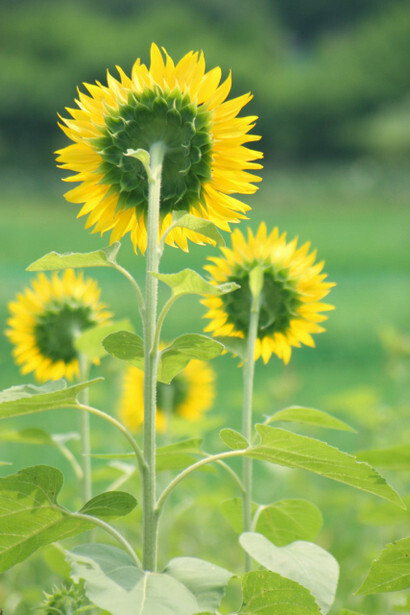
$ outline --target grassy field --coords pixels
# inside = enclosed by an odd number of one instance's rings
[[[304,242],[310,240],[326,263],[325,271],[337,285],[328,298],[336,307],[326,324],[326,333],[316,336],[317,348],[296,350],[288,368],[273,358],[267,366],[256,364],[255,415],[261,417],[291,403],[307,405],[338,413],[359,429],[359,434],[328,435],[328,441],[351,451],[386,444],[385,438],[397,434],[397,442],[405,441],[399,414],[385,415],[398,409],[400,393],[386,369],[386,355],[379,335],[388,329],[405,330],[410,300],[407,239],[410,214],[406,204],[409,186],[404,173],[372,166],[367,163],[334,168],[320,168],[298,171],[266,170],[260,191],[249,202],[252,206],[249,224],[254,230],[262,219]],[[27,265],[49,251],[90,251],[108,245],[109,238],[89,234],[75,217],[76,207],[65,202],[62,196],[64,187],[53,177],[25,182],[7,182],[1,205],[0,286],[0,329],[6,329],[7,304],[34,275],[25,271]],[[260,502],[272,495],[266,491],[267,481],[274,479],[276,496],[305,496],[315,501],[324,512],[326,529],[319,540],[343,562],[341,588],[349,594],[355,589],[353,571],[363,575],[369,561],[387,541],[386,534],[369,530],[369,551],[360,567],[352,556],[359,536],[364,536],[358,509],[353,504],[350,533],[342,533],[340,510],[350,510],[351,492],[311,477],[308,488],[300,479],[293,480],[288,474],[263,468],[256,475],[256,495]],[[211,413],[206,437],[209,450],[220,447],[217,426],[240,427],[241,375],[236,359],[225,356],[213,361],[219,383],[215,409]],[[101,283],[103,301],[120,317],[130,317],[137,331],[141,329],[132,291],[122,277],[111,271],[100,269],[88,271]],[[2,476],[26,465],[47,463],[69,471],[64,461],[51,449],[2,443],[0,459],[13,462],[13,466],[0,468]],[[194,297],[176,304],[164,328],[164,339],[186,332],[202,332],[204,310]],[[6,429],[38,426],[53,432],[72,431],[78,429],[78,418],[69,410],[4,421],[0,427]],[[92,391],[93,404],[113,414],[121,370],[120,363],[107,358],[100,369],[107,380]],[[188,267],[200,270],[210,255],[216,254],[216,249],[193,246],[188,255],[168,247],[162,262],[163,272],[172,272]],[[0,389],[32,380],[30,376],[22,377],[12,362],[9,343],[2,334],[0,341]],[[219,522],[210,506],[221,495],[222,486],[204,504],[200,521],[214,523],[214,540],[186,546],[211,558],[220,538]],[[97,420],[92,422],[92,446],[95,451],[122,450],[120,439]],[[144,258],[134,254],[126,237],[118,260],[143,283]],[[194,517],[188,509],[189,517],[182,515],[175,523],[177,535],[195,535]],[[385,615],[387,606],[370,598],[366,612]],[[191,483],[187,487],[198,490],[210,478],[204,477],[197,484]],[[70,500],[72,487],[68,486],[62,499]],[[371,507],[370,498],[356,499]]]

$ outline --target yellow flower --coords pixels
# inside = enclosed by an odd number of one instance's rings
[[[61,277],[55,272],[49,280],[43,272],[12,302],[8,305],[11,316],[8,321],[9,329],[5,332],[14,347],[13,355],[23,374],[33,372],[37,380],[41,382],[63,378],[70,380],[79,375],[79,367],[78,354],[74,346],[75,337],[85,329],[101,324],[105,324],[112,315],[99,300],[100,291],[95,280],[84,277],[82,273],[77,274],[71,269],[67,269]]]
[[[157,383],[157,430],[162,432],[166,430],[168,417],[174,415],[193,421],[200,420],[204,412],[210,409],[213,403],[215,395],[214,385],[215,377],[213,369],[205,362],[198,360],[192,360],[183,371],[174,378],[170,384]],[[143,381],[144,375],[142,371],[135,367],[129,366],[124,375],[122,393],[119,404],[119,414],[122,421],[130,430],[136,431],[143,426]]]
[[[231,76],[221,83],[221,70],[218,66],[206,73],[203,53],[188,52],[176,65],[164,49],[164,57],[154,43],[151,48],[150,70],[138,60],[134,64],[130,78],[118,67],[119,81],[107,72],[107,86],[84,84],[90,95],[79,92],[78,108],[68,110],[72,117],[62,120],[61,128],[74,143],[57,152],[59,167],[75,171],[75,175],[65,179],[81,184],[64,195],[69,202],[84,204],[78,216],[88,215],[86,228],[94,226],[93,233],[111,231],[111,242],[118,240],[130,231],[135,251],[145,252],[147,240],[146,224],[148,185],[146,173],[141,162],[127,150],[148,149],[160,140],[165,143],[166,151],[162,172],[160,226],[161,234],[171,225],[172,211],[182,210],[213,222],[221,229],[229,231],[229,222],[238,222],[250,208],[230,195],[254,193],[256,188],[253,184],[261,179],[248,171],[261,168],[255,161],[263,155],[246,147],[245,143],[258,140],[258,136],[248,134],[254,125],[257,116],[236,117],[252,96],[248,94],[226,101],[231,87]],[[199,244],[206,240],[203,236],[186,229],[177,228],[168,234],[167,243],[187,249],[187,238]]]
[[[300,347],[302,343],[314,348],[314,342],[311,334],[323,332],[324,328],[318,324],[328,318],[320,312],[333,309],[332,305],[320,302],[335,284],[323,281],[328,275],[321,273],[325,262],[315,263],[316,251],[309,253],[310,246],[309,242],[297,249],[297,238],[290,242],[286,242],[286,233],[280,235],[277,227],[267,236],[266,225],[262,222],[255,236],[248,228],[248,241],[237,228],[232,235],[232,248],[221,248],[224,257],[209,257],[213,264],[205,267],[216,284],[233,281],[240,285],[239,289],[221,296],[208,296],[202,302],[209,310],[206,315],[211,321],[204,331],[212,331],[213,335],[218,337],[231,336],[247,338],[250,317],[251,295],[249,284],[249,274],[257,265],[261,266],[263,273],[263,288],[260,300],[260,310],[257,337],[255,349],[255,361],[261,356],[266,364],[273,353],[283,360],[286,365],[289,361],[292,347]]]

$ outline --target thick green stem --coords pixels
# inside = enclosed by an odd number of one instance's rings
[[[81,458],[83,474],[82,480],[83,486],[83,497],[85,502],[89,501],[92,496],[91,460],[90,433],[90,418],[88,412],[80,412],[80,419],[81,451]],[[79,357],[80,373],[80,380],[83,382],[87,380],[89,368],[87,357],[81,353]],[[79,401],[85,405],[88,405],[89,401],[89,392],[88,388],[84,388],[79,394]]]
[[[243,368],[243,403],[242,426],[242,432],[249,442],[251,441],[252,431],[252,411],[253,389],[254,369],[255,363],[254,359],[259,317],[259,296],[252,298],[247,345],[247,353]],[[251,531],[252,521],[252,507],[253,475],[252,477],[253,464],[252,459],[245,457],[242,462],[243,466],[243,476],[242,480],[244,488],[243,496],[243,532]],[[247,554],[245,554],[245,572],[249,572],[252,568],[252,558]]]
[[[143,434],[144,442],[143,449],[145,464],[143,476],[143,566],[145,570],[155,571],[157,566],[158,517],[155,510],[156,502],[156,398],[158,359],[158,346],[155,342],[155,333],[157,322],[157,309],[158,279],[151,273],[158,273],[160,256],[158,237],[159,233],[161,182],[162,165],[166,147],[161,143],[155,143],[150,150],[150,173],[148,174],[149,188],[147,226],[146,288],[146,299],[144,315],[144,425]]]

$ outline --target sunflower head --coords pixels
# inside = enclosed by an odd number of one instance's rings
[[[322,273],[324,262],[315,263],[316,251],[309,252],[310,244],[306,243],[297,249],[297,238],[290,242],[286,241],[286,233],[280,235],[277,227],[267,236],[266,226],[262,222],[255,236],[248,228],[248,240],[236,229],[232,235],[232,248],[222,248],[223,257],[210,257],[211,264],[205,267],[211,275],[214,283],[235,282],[240,285],[239,289],[225,295],[205,297],[203,304],[209,309],[206,315],[211,321],[204,330],[212,332],[214,336],[233,336],[246,339],[249,328],[252,295],[250,285],[251,273],[257,266],[262,272],[262,286],[257,336],[255,351],[255,360],[261,356],[266,364],[273,352],[287,364],[290,358],[292,346],[299,347],[303,344],[314,347],[312,334],[324,331],[323,327],[318,324],[327,318],[321,312],[333,309],[331,305],[321,302],[334,284],[324,281],[327,276]]]
[[[107,86],[84,84],[89,94],[79,93],[76,109],[68,109],[71,118],[62,119],[61,127],[73,143],[57,152],[59,165],[76,173],[65,180],[81,183],[64,196],[73,203],[83,203],[79,216],[88,214],[87,228],[93,226],[96,233],[111,230],[111,241],[116,241],[130,231],[134,249],[145,251],[147,239],[145,224],[148,204],[148,180],[142,161],[133,155],[137,150],[148,150],[160,141],[165,147],[161,184],[160,229],[161,234],[171,225],[172,211],[182,210],[213,222],[222,229],[229,230],[229,222],[238,222],[249,208],[231,195],[253,193],[260,178],[248,171],[261,168],[256,161],[262,157],[261,153],[247,148],[245,144],[260,138],[249,134],[256,120],[255,116],[237,117],[241,109],[252,97],[248,94],[226,101],[231,87],[231,76],[221,83],[221,69],[217,67],[206,72],[203,54],[189,52],[176,65],[164,49],[162,53],[154,43],[151,48],[151,63],[149,69],[137,59],[130,78],[118,67],[118,80],[107,73]],[[167,242],[187,250],[187,238],[201,244],[205,239],[202,235],[178,228],[168,233]]]
[[[8,321],[9,327],[6,334],[14,346],[13,355],[23,374],[33,372],[38,381],[54,380],[64,377],[70,380],[79,374],[78,354],[74,345],[75,339],[84,329],[107,323],[112,314],[106,310],[104,305],[99,302],[100,291],[95,280],[84,278],[82,273],[77,274],[71,269],[67,269],[61,276],[56,273],[49,278],[42,272],[23,292],[18,294],[16,300],[9,304],[10,317]]]
[[[191,421],[199,421],[205,411],[211,408],[215,395],[214,383],[215,379],[215,374],[213,370],[206,362],[198,360],[192,360],[185,369],[181,372],[168,384],[157,382],[157,429],[161,432],[166,431],[168,420],[173,416],[178,416]],[[122,392],[119,404],[119,414],[122,421],[131,431],[136,431],[142,427],[143,421],[143,381],[144,375],[142,371],[135,367],[129,366],[124,375]]]

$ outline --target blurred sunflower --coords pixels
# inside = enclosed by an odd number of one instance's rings
[[[309,253],[310,245],[309,241],[297,249],[297,238],[290,242],[286,242],[286,233],[280,235],[277,227],[267,236],[266,224],[262,223],[255,236],[248,228],[248,241],[237,228],[232,235],[232,248],[221,248],[224,257],[209,257],[213,264],[205,266],[215,283],[234,282],[240,285],[239,289],[225,295],[205,297],[202,302],[209,310],[205,316],[211,320],[204,331],[212,331],[214,336],[233,336],[246,339],[248,333],[252,298],[249,283],[250,272],[258,265],[263,269],[263,288],[260,298],[260,308],[257,337],[255,349],[255,361],[261,356],[266,364],[273,352],[287,364],[291,356],[291,347],[299,347],[303,344],[314,347],[314,341],[311,334],[323,332],[324,328],[318,324],[328,318],[320,312],[333,309],[332,305],[320,302],[335,284],[324,281],[328,275],[322,273],[324,261],[315,264],[316,251]]]
[[[199,421],[205,411],[210,409],[214,400],[215,394],[214,384],[215,380],[215,374],[213,370],[206,362],[198,360],[192,360],[183,371],[174,378],[170,384],[157,382],[157,430],[162,432],[166,431],[168,418],[172,416],[182,417],[190,421]],[[135,367],[129,366],[124,374],[122,395],[119,404],[119,414],[122,421],[131,431],[136,431],[143,425],[143,383],[144,375],[142,371]]]
[[[146,223],[148,200],[148,183],[143,164],[131,154],[138,149],[149,150],[154,143],[163,142],[166,147],[161,184],[160,234],[170,226],[173,210],[181,210],[212,221],[221,229],[229,231],[229,222],[238,222],[250,208],[230,195],[235,194],[252,194],[257,189],[253,184],[261,179],[248,171],[262,168],[255,160],[262,158],[262,153],[246,148],[244,144],[261,138],[247,133],[253,128],[256,116],[236,117],[252,97],[249,93],[226,102],[231,86],[231,76],[221,83],[221,70],[218,66],[206,73],[203,53],[188,52],[176,65],[164,49],[164,56],[154,43],[151,48],[151,62],[149,70],[138,58],[133,67],[130,79],[118,66],[119,81],[107,73],[107,86],[84,84],[90,95],[79,92],[76,109],[67,109],[73,118],[63,119],[60,127],[74,143],[58,151],[59,167],[76,172],[65,181],[81,182],[79,186],[66,193],[66,200],[84,204],[78,216],[88,215],[86,228],[94,226],[93,233],[111,231],[111,242],[118,240],[130,231],[135,251],[145,252],[147,240]],[[186,229],[176,228],[167,235],[167,243],[187,249],[187,238],[199,244],[208,240],[203,236]]]
[[[42,273],[8,306],[11,316],[8,321],[9,328],[5,333],[14,346],[13,355],[23,374],[34,372],[36,379],[41,382],[63,378],[70,380],[79,375],[79,367],[78,354],[74,345],[75,338],[85,329],[106,323],[112,315],[99,300],[100,290],[95,280],[84,277],[82,273],[77,274],[71,269],[67,269],[61,277],[55,272],[50,279]]]

